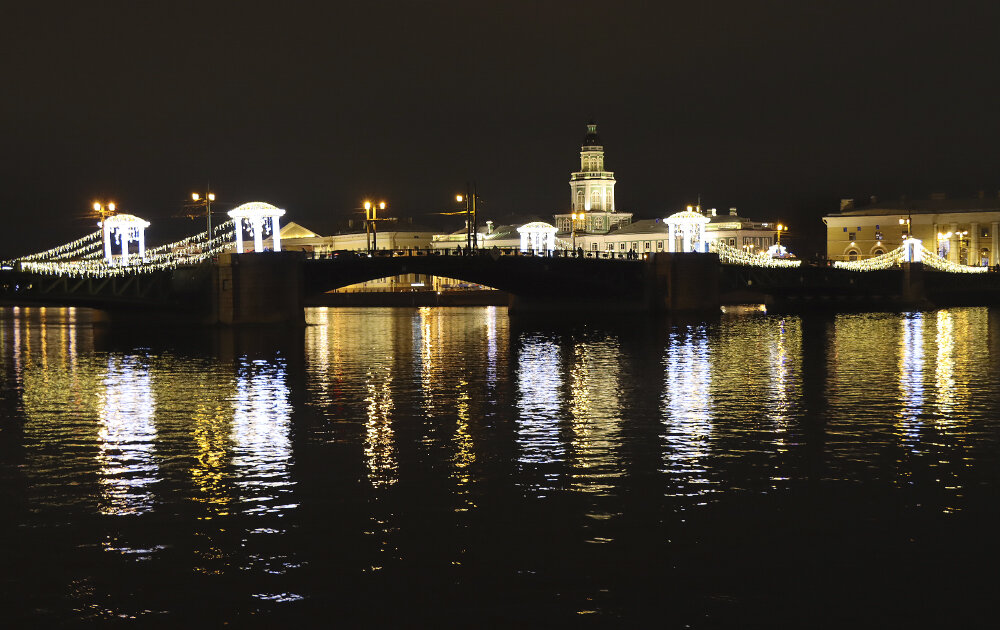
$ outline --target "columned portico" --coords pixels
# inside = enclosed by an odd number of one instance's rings
[[[708,251],[708,246],[705,234],[705,227],[711,219],[691,209],[678,212],[665,219],[668,226],[668,233],[667,252],[697,252],[704,253]]]
[[[272,239],[272,249],[277,252],[281,250],[279,218],[284,215],[285,211],[267,203],[261,202],[251,202],[242,205],[228,212],[235,224],[235,241],[237,253],[243,253],[243,246],[244,228],[251,230],[255,252],[263,251],[263,239],[269,235]]]
[[[113,259],[112,250],[113,240],[121,246],[121,254],[118,265],[125,266],[129,265],[129,244],[134,241],[138,243],[138,258],[141,263],[145,258],[145,250],[144,229],[150,226],[149,222],[130,214],[118,214],[104,218],[98,225],[102,227],[105,258],[107,264],[111,266]]]
[[[547,223],[541,222],[532,222],[517,228],[520,238],[520,252],[549,253],[555,249],[555,236],[557,229],[553,226]]]

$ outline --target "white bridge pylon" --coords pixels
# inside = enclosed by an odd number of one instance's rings
[[[239,206],[227,213],[235,222],[235,242],[237,253],[244,253],[243,244],[244,228],[248,229],[252,235],[254,243],[254,251],[259,252],[263,250],[263,240],[265,236],[271,235],[273,243],[273,251],[281,251],[279,219],[286,211],[264,202],[250,202]]]

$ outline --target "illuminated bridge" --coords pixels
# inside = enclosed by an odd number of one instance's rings
[[[550,252],[545,256],[486,249],[461,257],[434,250],[381,251],[375,256],[344,251],[331,258],[313,259],[300,252],[262,251],[263,237],[271,233],[273,248],[280,251],[274,207],[258,203],[259,211],[272,213],[270,231],[266,221],[240,215],[241,238],[237,239],[234,220],[172,243],[145,250],[143,228],[149,224],[124,214],[114,225],[62,246],[4,262],[0,280],[0,298],[10,304],[76,305],[97,308],[117,315],[201,323],[302,323],[304,304],[329,291],[369,280],[412,273],[452,278],[501,289],[511,296],[511,311],[548,311],[569,313],[717,311],[724,304],[764,304],[777,309],[899,309],[939,305],[1000,303],[1000,275],[981,268],[965,268],[939,259],[924,249],[897,250],[860,264],[825,267],[802,265],[798,261],[752,256],[723,245],[714,253],[656,253],[637,260],[577,257],[571,252]],[[241,248],[243,229],[253,232],[255,253],[230,253]],[[129,242],[138,242],[139,252],[131,253]],[[906,258],[918,250],[922,255],[919,261]],[[111,247],[121,245],[121,255],[112,255]]]

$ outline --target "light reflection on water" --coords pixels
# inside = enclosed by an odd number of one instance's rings
[[[564,407],[562,386],[563,378],[560,347],[553,341],[536,337],[527,337],[520,340],[521,345],[516,362],[518,396],[517,401],[517,444],[519,448],[519,461],[524,467],[545,466],[560,462],[565,456],[565,444],[561,435],[560,422]],[[543,477],[547,480],[539,489],[548,490],[557,475],[553,472],[543,469]]]
[[[664,471],[673,478],[674,493],[685,495],[698,495],[710,492],[712,483],[708,476],[707,457],[710,453],[713,424],[710,393],[711,383],[710,355],[708,346],[707,331],[704,327],[691,327],[671,334],[664,361],[663,412],[665,430]]]
[[[647,566],[653,583],[684,560],[680,537],[699,542],[710,534],[683,532],[683,524],[705,513],[721,538],[749,515],[746,496],[764,497],[794,512],[797,494],[836,487],[841,508],[875,522],[873,496],[892,496],[894,519],[931,513],[946,518],[986,508],[974,491],[996,483],[981,469],[996,470],[1000,393],[994,360],[996,315],[985,309],[955,309],[924,313],[730,317],[698,324],[551,325],[518,322],[513,330],[503,308],[455,309],[313,309],[306,330],[272,342],[234,331],[209,333],[194,348],[118,339],[73,309],[7,309],[0,312],[3,405],[0,443],[12,464],[0,469],[22,536],[59,533],[50,549],[34,545],[44,563],[71,556],[54,581],[75,585],[60,613],[62,619],[84,618],[83,607],[117,617],[186,610],[182,586],[197,574],[221,620],[239,621],[239,608],[264,613],[304,604],[321,606],[342,589],[341,607],[373,605],[381,588],[444,605],[443,592],[473,596],[466,585],[493,578],[499,600],[539,591],[539,601],[555,601],[553,583],[575,612],[624,614],[626,595],[609,568],[630,548],[633,565]],[[179,591],[156,602],[117,582],[121,570],[133,581]],[[88,549],[115,551],[93,577],[77,573],[93,563]],[[708,551],[706,562],[733,571],[736,562]],[[796,536],[771,512],[777,534]]]
[[[158,481],[158,467],[153,451],[157,435],[154,420],[156,413],[156,402],[152,392],[150,371],[138,356],[107,356],[107,373],[98,392],[97,403],[101,426],[98,432],[100,477],[103,489],[100,501],[101,514],[120,516],[142,514],[153,509],[152,485]]]

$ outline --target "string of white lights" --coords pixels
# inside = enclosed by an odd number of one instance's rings
[[[230,240],[234,234],[228,234],[212,240],[222,240],[216,246],[191,255],[168,257],[164,256],[138,264],[123,265],[108,265],[104,259],[79,261],[65,261],[27,262],[21,263],[21,270],[46,275],[105,278],[110,277],[123,277],[129,275],[151,273],[199,263],[209,259],[231,248]]]
[[[3,261],[6,263],[39,260],[53,257],[86,245],[91,241],[96,241],[99,245],[102,232],[98,230],[74,241],[40,252],[24,256],[8,261]]]
[[[905,257],[905,247],[903,246],[881,255],[861,260],[847,261],[835,261],[832,265],[836,268],[855,271],[871,271],[888,269],[899,266],[903,261]]]
[[[906,247],[902,246],[883,255],[856,261],[835,261],[833,267],[843,269],[857,271],[871,271],[888,269],[900,266],[906,259]],[[925,247],[921,245],[921,261],[929,267],[951,273],[984,273],[988,271],[988,267],[978,267],[958,264],[949,261],[932,252]]]
[[[925,248],[922,248],[922,260],[926,265],[939,270],[954,273],[984,273],[988,271],[988,267],[980,267],[957,264],[949,261],[941,257]]]
[[[773,268],[786,267],[797,267],[801,265],[801,260],[773,258],[765,254],[751,254],[725,243],[717,242],[715,245],[716,251],[719,255],[721,262],[728,264],[736,264],[750,266]]]

